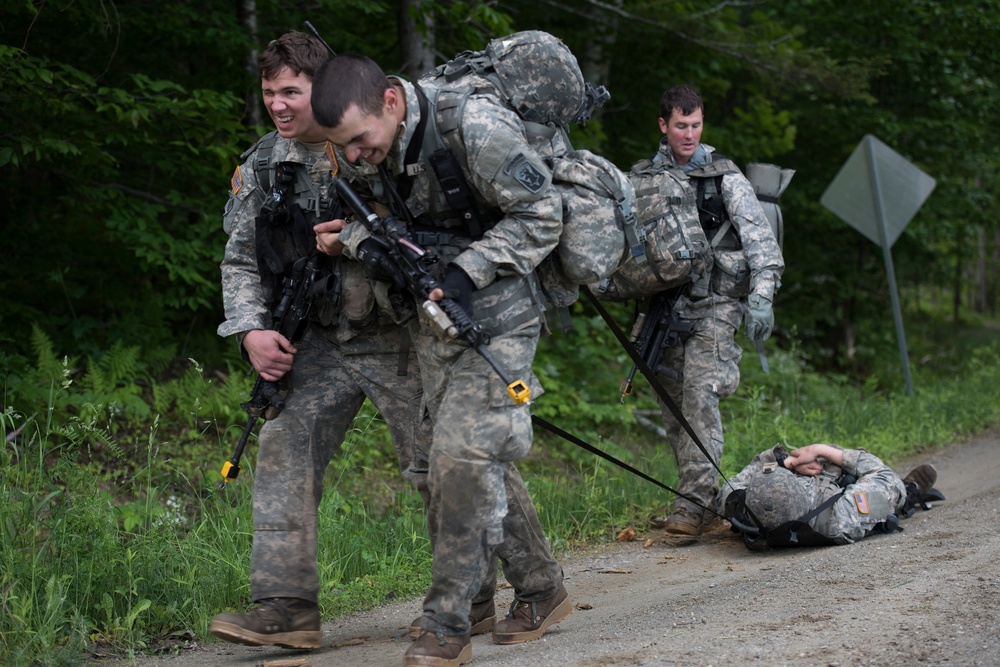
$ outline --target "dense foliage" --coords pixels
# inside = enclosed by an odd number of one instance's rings
[[[100,354],[116,342],[142,346],[142,358],[158,373],[177,355],[222,368],[234,352],[213,335],[221,314],[217,266],[225,240],[219,222],[229,176],[241,152],[264,128],[252,58],[261,43],[310,19],[337,50],[367,52],[391,71],[406,71],[401,41],[408,11],[441,61],[458,50],[483,47],[489,37],[519,29],[540,27],[561,36],[575,50],[588,76],[609,86],[613,100],[576,140],[626,166],[656,148],[659,92],[675,82],[692,82],[702,90],[708,107],[705,139],[738,162],[771,161],[798,170],[783,203],[787,225],[786,274],[778,305],[778,338],[795,340],[815,361],[862,376],[893,341],[880,251],[821,206],[818,198],[860,139],[870,132],[937,178],[937,188],[893,250],[902,287],[992,312],[996,308],[997,232],[995,216],[998,92],[995,79],[1000,10],[996,3],[907,1],[903,6],[868,2],[740,2],[703,7],[673,0],[561,3],[555,1],[470,3],[417,0],[396,3],[320,0],[290,6],[268,0],[242,2],[88,3],[48,0],[16,3],[6,13],[0,40],[0,184],[6,257],[0,268],[0,369],[17,371],[31,357],[26,325],[37,324],[63,353],[84,358]]]

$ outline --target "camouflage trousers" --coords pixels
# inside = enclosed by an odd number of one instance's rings
[[[677,305],[681,319],[693,322],[693,329],[683,345],[667,348],[662,364],[680,374],[678,380],[660,375],[659,379],[715,463],[719,462],[723,449],[723,428],[718,402],[736,391],[740,380],[739,365],[743,350],[734,339],[743,317],[744,306],[739,300],[715,295],[692,303],[682,296]],[[696,502],[678,496],[673,504],[675,509],[682,507],[701,517],[705,508],[711,508],[717,492],[718,475],[716,469],[663,402],[658,398],[668,441],[672,446],[678,471],[678,491]]]
[[[433,424],[433,437],[429,460],[431,503],[428,522],[433,548],[432,582],[423,603],[422,628],[459,636],[469,630],[470,603],[492,597],[498,557],[518,599],[539,601],[554,596],[562,579],[562,570],[550,553],[534,507],[514,462],[527,455],[533,438],[529,405],[514,405],[502,380],[481,355],[467,345],[439,341],[428,328],[416,339],[424,382],[424,399]],[[536,397],[542,388],[530,371],[542,325],[529,299],[524,299],[524,279],[506,279],[475,293],[474,316],[493,335],[488,351],[514,377],[524,380]]]
[[[407,358],[405,377],[399,374],[399,353],[346,354],[311,327],[300,342],[290,376],[291,388],[281,414],[261,426],[254,478],[253,509],[254,534],[251,567],[251,593],[254,600],[273,597],[294,597],[316,602],[320,588],[317,569],[317,511],[322,495],[325,470],[338,449],[367,395],[385,419],[395,444],[400,470],[428,502],[426,475],[411,469],[420,449],[429,450],[430,421],[420,419],[422,386],[415,353]]]

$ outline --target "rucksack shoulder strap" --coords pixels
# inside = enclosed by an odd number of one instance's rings
[[[271,157],[279,135],[276,129],[259,138],[256,143],[241,154],[240,158],[243,162],[256,151],[253,167],[259,185],[262,191],[266,193],[271,190],[271,171],[272,173]]]
[[[688,176],[692,178],[705,179],[718,177],[733,173],[740,173],[738,166],[733,162],[724,156],[717,153],[712,153],[712,162],[703,166],[687,172]]]

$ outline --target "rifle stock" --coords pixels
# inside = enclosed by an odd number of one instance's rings
[[[692,326],[691,322],[682,322],[672,307],[672,298],[664,291],[653,296],[649,304],[648,313],[639,312],[632,330],[632,344],[647,366],[656,373],[679,380],[680,375],[676,370],[662,365],[663,356],[667,348],[682,344],[684,335],[690,333]],[[632,392],[634,377],[638,369],[634,363],[628,375],[622,383],[620,388],[622,404]]]

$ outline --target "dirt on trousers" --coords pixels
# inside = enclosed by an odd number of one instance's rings
[[[725,523],[716,521],[696,544],[669,543],[662,533],[640,531],[634,540],[558,556],[563,564],[567,588],[576,606],[573,614],[539,640],[519,645],[493,645],[489,634],[473,638],[473,666],[480,667],[803,665],[835,666],[898,665],[1000,665],[1000,533],[1000,431],[909,459],[893,467],[902,476],[918,463],[931,462],[938,468],[938,488],[948,499],[901,522],[905,532],[873,536],[852,545],[751,553]],[[413,599],[323,624],[324,647],[308,653],[272,647],[244,647],[202,637],[198,646],[175,655],[101,664],[171,667],[249,666],[290,667],[377,667],[402,665],[408,623],[420,612],[421,599]],[[498,612],[502,613],[514,596],[509,588],[498,591]]]

